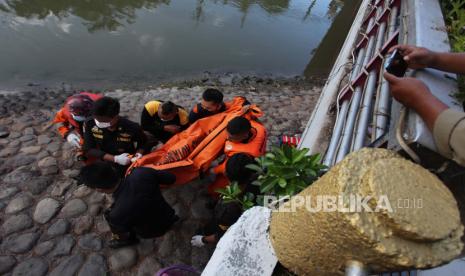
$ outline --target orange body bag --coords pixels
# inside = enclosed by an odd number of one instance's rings
[[[199,177],[200,173],[208,170],[212,161],[216,159],[219,155],[223,153],[225,143],[227,139],[226,127],[230,120],[238,116],[243,116],[249,119],[261,117],[263,112],[254,105],[251,105],[249,109],[244,113],[243,108],[244,98],[237,97],[233,101],[228,109],[221,113],[198,120],[187,129],[175,135],[169,140],[159,149],[144,156],[132,164],[127,173],[128,175],[134,167],[149,167],[158,170],[166,170],[176,175],[176,183],[173,185],[180,185],[185,184]]]

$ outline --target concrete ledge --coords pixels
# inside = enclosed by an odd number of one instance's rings
[[[203,272],[202,275],[207,276],[214,276],[218,275],[227,276],[262,276],[271,275],[277,263],[277,258],[275,254],[269,238],[268,230],[270,222],[271,210],[264,207],[254,207],[245,212],[235,224],[231,226],[219,242],[214,253]]]

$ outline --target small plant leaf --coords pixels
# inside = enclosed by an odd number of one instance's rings
[[[263,193],[265,193],[273,189],[273,188],[277,183],[280,180],[277,178],[268,178],[261,184],[260,191]]]
[[[297,150],[295,154],[293,155],[292,162],[295,163],[296,163],[302,160],[309,151],[310,150],[305,148],[301,150]]]
[[[293,148],[288,145],[283,145],[282,149],[285,157],[288,160],[292,160],[293,156]]]
[[[278,183],[279,186],[283,188],[285,188],[287,184],[287,183],[286,179],[282,178],[279,178]]]
[[[249,164],[245,166],[247,167],[245,168],[248,168],[255,171],[260,173],[264,171],[263,170],[262,167],[259,166],[255,164]]]

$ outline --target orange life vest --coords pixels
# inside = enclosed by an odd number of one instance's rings
[[[247,143],[242,143],[232,142],[228,140],[225,143],[224,153],[226,156],[225,160],[219,165],[212,170],[216,174],[224,174],[226,165],[227,159],[235,154],[240,153],[245,153],[255,157],[261,156],[265,153],[266,149],[267,132],[265,127],[260,123],[254,120],[250,120],[252,128],[252,136]]]
[[[264,126],[260,123],[254,120],[250,121],[252,128],[252,136],[247,143],[239,143],[228,141],[226,141],[225,146],[224,152],[226,156],[230,157],[237,153],[246,153],[251,155],[255,157],[258,157],[264,154],[266,149],[266,144],[267,132]]]

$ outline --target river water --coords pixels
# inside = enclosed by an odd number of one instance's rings
[[[344,1],[340,0],[112,0],[0,0],[0,89],[25,85],[48,85],[60,83],[70,83],[77,86],[93,86],[108,87],[131,83],[157,83],[165,80],[195,77],[206,71],[217,73],[233,72],[243,74],[271,74],[281,76],[302,75],[313,54],[337,16],[344,7]],[[347,30],[337,30],[336,37],[345,37]]]

